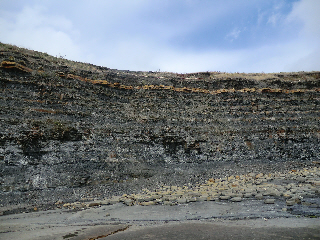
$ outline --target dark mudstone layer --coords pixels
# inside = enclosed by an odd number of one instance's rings
[[[0,61],[13,61],[34,70],[30,72],[15,68],[0,68],[0,199],[2,205],[17,202],[53,202],[59,199],[72,200],[90,196],[99,197],[127,192],[139,191],[142,187],[169,184],[179,185],[203,181],[209,178],[252,172],[280,171],[309,165],[320,159],[320,111],[320,72],[310,72],[267,74],[239,74],[209,73],[181,74],[154,72],[140,72],[122,71],[55,58],[45,54],[1,44],[0,49]],[[236,91],[216,94],[196,92],[181,92],[163,89],[134,89],[144,85],[160,85],[204,89],[208,90],[235,89]],[[60,76],[57,72],[93,79],[100,79],[133,87],[133,89],[122,89]],[[283,90],[278,92],[262,91],[237,91],[245,88],[261,89],[266,88]],[[301,89],[301,92],[287,91]]]

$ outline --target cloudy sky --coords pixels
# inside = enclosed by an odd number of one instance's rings
[[[8,43],[77,61],[87,62],[106,67],[125,70],[166,71],[183,73],[201,71],[248,72],[320,71],[320,0],[174,0],[0,0],[0,42]]]

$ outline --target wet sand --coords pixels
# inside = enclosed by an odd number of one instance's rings
[[[78,211],[63,209],[0,216],[0,239],[77,239],[268,239],[320,239],[320,218],[308,218],[295,215],[290,212],[283,212],[281,204],[268,205],[260,201],[246,201],[242,202],[197,202],[172,206],[161,205],[147,206],[127,206],[121,203],[90,208]]]

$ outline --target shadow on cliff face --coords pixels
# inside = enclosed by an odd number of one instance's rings
[[[196,141],[193,143],[188,144],[186,140],[185,141],[182,137],[176,136],[163,136],[162,139],[162,143],[165,149],[166,153],[175,156],[179,148],[183,149],[186,154],[190,155],[191,151],[195,151],[197,154],[201,154],[201,149],[199,143],[201,141]]]
[[[43,143],[47,141],[54,140],[61,142],[74,141],[81,141],[84,135],[81,133],[74,127],[70,124],[63,122],[59,120],[49,119],[43,121],[32,121],[28,124],[30,129],[22,131],[18,138],[16,140],[20,146],[25,156],[33,158],[39,160],[43,155],[47,153],[46,151],[42,151]]]

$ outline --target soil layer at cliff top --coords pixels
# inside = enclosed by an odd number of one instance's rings
[[[252,173],[279,172],[318,166],[320,161],[320,72],[309,72],[257,74],[206,72],[183,74],[164,72],[144,72],[116,70],[84,63],[75,62],[38,52],[0,43],[0,203],[2,207],[12,204],[52,204],[60,200],[73,202],[86,198],[104,198],[116,195],[140,193],[143,188],[156,189],[162,186],[179,186],[205,183],[208,179]]]

